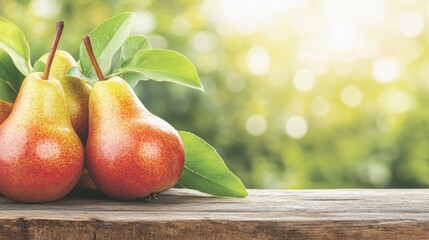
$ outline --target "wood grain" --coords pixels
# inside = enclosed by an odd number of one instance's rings
[[[174,239],[429,239],[429,189],[402,189],[380,190],[346,189],[336,190],[249,190],[249,197],[241,199],[218,198],[205,195],[191,190],[173,189],[164,193],[157,200],[144,199],[126,202],[108,199],[97,191],[85,191],[75,192],[60,201],[44,204],[25,204],[17,203],[0,196],[0,239]]]

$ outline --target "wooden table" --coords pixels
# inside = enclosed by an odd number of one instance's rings
[[[429,239],[429,189],[385,190],[249,190],[249,197],[241,199],[211,197],[191,190],[173,189],[162,194],[155,200],[142,199],[137,201],[125,202],[108,199],[97,191],[88,191],[74,192],[61,201],[45,204],[23,204],[15,203],[0,196],[0,239],[160,239],[313,239]]]

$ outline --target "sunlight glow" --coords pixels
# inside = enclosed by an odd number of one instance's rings
[[[219,31],[226,34],[233,32],[235,32],[245,36],[251,35],[257,32],[261,26],[272,25],[273,18],[286,14],[295,6],[301,6],[307,4],[308,1],[302,0],[291,0],[287,1],[269,0],[264,1],[254,0],[236,0],[232,1],[228,0],[206,0],[202,7],[204,12],[213,18],[216,25]]]
[[[356,40],[357,38],[354,27],[351,23],[339,22],[337,23],[333,23],[330,25],[329,32],[329,42],[332,49],[339,51],[345,51],[354,48],[356,44]]]
[[[399,30],[401,34],[407,37],[415,37],[422,33],[422,32],[424,28],[424,21],[423,17],[419,13],[411,12],[412,13],[407,13],[400,17],[399,26]]]

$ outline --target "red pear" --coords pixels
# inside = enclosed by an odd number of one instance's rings
[[[128,84],[119,77],[112,77],[105,81],[92,52],[89,37],[85,36],[84,40],[93,65],[101,81],[94,85],[90,94],[89,105],[89,133],[86,149],[87,167],[91,177],[98,188],[107,195],[117,199],[130,200],[147,196],[152,193],[158,193],[173,187],[180,178],[184,165],[184,149],[182,141],[176,130],[165,121],[149,112],[143,105]]]
[[[32,73],[24,79],[10,115],[0,126],[0,193],[16,201],[33,203],[40,202],[49,202],[61,198],[69,192],[77,182],[82,172],[84,161],[84,151],[83,146],[78,136],[72,127],[67,110],[64,90],[58,80],[49,76],[50,67],[64,23],[59,22],[57,26],[57,34],[51,49],[51,54],[44,73]]]

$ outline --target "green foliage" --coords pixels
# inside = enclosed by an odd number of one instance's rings
[[[107,75],[110,71],[113,56],[121,47],[130,33],[135,17],[135,13],[122,13],[106,20],[89,33],[94,53],[96,57],[103,74]],[[84,44],[80,44],[80,59],[79,63],[82,73],[86,76],[94,78],[96,75],[90,60]]]
[[[187,132],[179,132],[185,147],[185,165],[184,170],[178,184],[184,187],[197,190],[213,195],[223,197],[244,197],[248,195],[246,189],[240,180],[229,170],[216,150],[202,139],[191,133]]]
[[[135,53],[141,50],[148,49],[152,48],[150,43],[148,39],[144,36],[138,35],[140,36],[131,36],[127,38],[120,51],[120,57],[118,62],[113,72],[115,73],[119,71],[119,69],[125,61],[130,59],[134,57]],[[143,80],[149,80],[149,78],[143,74],[139,72],[124,72],[120,75],[124,80],[125,78],[127,82],[133,89],[137,85],[138,81]]]
[[[182,85],[201,90],[203,91],[203,86],[202,86],[196,70],[192,62],[183,55],[173,51],[158,49],[147,49],[136,52],[134,56],[123,63],[119,69],[117,74],[120,75],[132,72],[139,73],[146,78],[157,81],[164,81],[177,83]]]
[[[43,72],[45,69],[46,65],[44,61],[43,62],[41,58],[40,58],[34,63],[33,68],[33,70],[36,72]]]
[[[8,102],[14,102],[24,77],[18,70],[15,66],[13,62],[8,53],[0,49],[0,100]]]
[[[2,32],[0,35],[0,49],[2,49],[8,53],[16,67],[23,75],[27,75],[31,72],[30,57],[30,53],[29,46],[25,37],[23,33],[16,25],[12,23],[8,20],[0,16],[0,28]]]
[[[152,48],[150,43],[148,39],[144,36],[131,36],[126,39],[126,40],[122,46],[121,51],[120,59],[117,65],[118,67],[120,66],[126,61],[134,57],[137,52],[141,50],[150,49]]]
[[[121,50],[119,61],[115,67],[113,67],[114,71],[110,76],[119,75],[133,87],[136,85],[138,80],[149,80],[173,82],[203,91],[203,87],[193,63],[186,57],[174,51],[159,49],[150,49],[151,45],[147,38],[143,36],[135,36],[129,37],[135,15],[134,13],[121,13],[103,22],[93,30],[90,34],[92,46],[102,72],[106,75],[111,71],[113,58],[116,53]],[[91,63],[84,42],[80,47],[80,71],[75,67],[67,72],[68,74],[85,80],[90,84],[94,84],[97,77]]]

